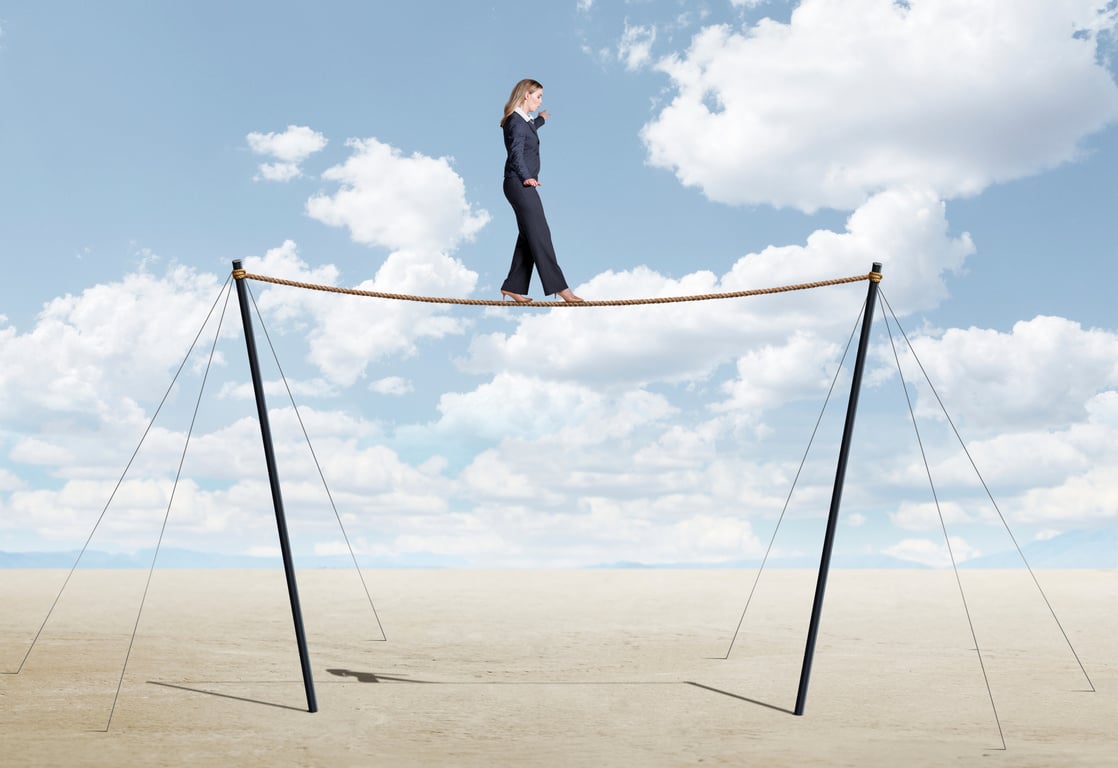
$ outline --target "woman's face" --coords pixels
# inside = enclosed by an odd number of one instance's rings
[[[523,103],[523,108],[526,112],[531,113],[538,110],[542,101],[542,95],[543,91],[541,87],[534,92],[530,91],[525,95]]]

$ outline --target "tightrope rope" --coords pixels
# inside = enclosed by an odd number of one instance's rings
[[[540,307],[550,308],[563,307],[625,306],[674,303],[726,299],[788,292],[869,280],[880,280],[882,274],[875,272],[834,279],[751,290],[682,296],[659,297],[636,299],[604,300],[576,302],[552,301],[536,301],[521,303],[498,300],[472,299],[421,296],[347,288],[302,282],[255,274],[242,270],[233,270],[233,278],[238,279],[247,279],[287,286],[333,293],[394,300],[446,304],[492,306]]]

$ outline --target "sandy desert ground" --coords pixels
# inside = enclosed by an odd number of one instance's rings
[[[832,571],[804,717],[793,713],[814,584],[813,571],[764,571],[731,655],[724,657],[756,573],[724,570],[534,571],[396,570],[364,572],[388,640],[384,642],[355,570],[301,570],[299,582],[319,712],[308,714],[282,571],[155,571],[111,723],[109,717],[147,572],[78,569],[19,675],[18,667],[66,574],[62,571],[0,571],[0,749],[4,766],[690,766],[1118,766],[1118,571],[1037,571],[1037,576],[1095,688],[1093,692],[1027,571],[962,571],[963,586],[993,697],[991,702],[952,571]]]

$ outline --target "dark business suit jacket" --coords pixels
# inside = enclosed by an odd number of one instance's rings
[[[543,126],[545,120],[541,115],[527,122],[518,113],[512,113],[506,120],[503,127],[504,138],[507,154],[505,169],[505,178],[514,177],[523,182],[529,179],[538,179],[541,165],[537,129]]]

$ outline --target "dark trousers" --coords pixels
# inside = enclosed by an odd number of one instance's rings
[[[537,189],[533,187],[526,187],[516,176],[504,179],[504,195],[514,210],[519,232],[508,276],[502,285],[502,290],[520,294],[528,294],[533,265],[538,272],[545,296],[563,291],[568,287],[557,261],[549,227]]]

